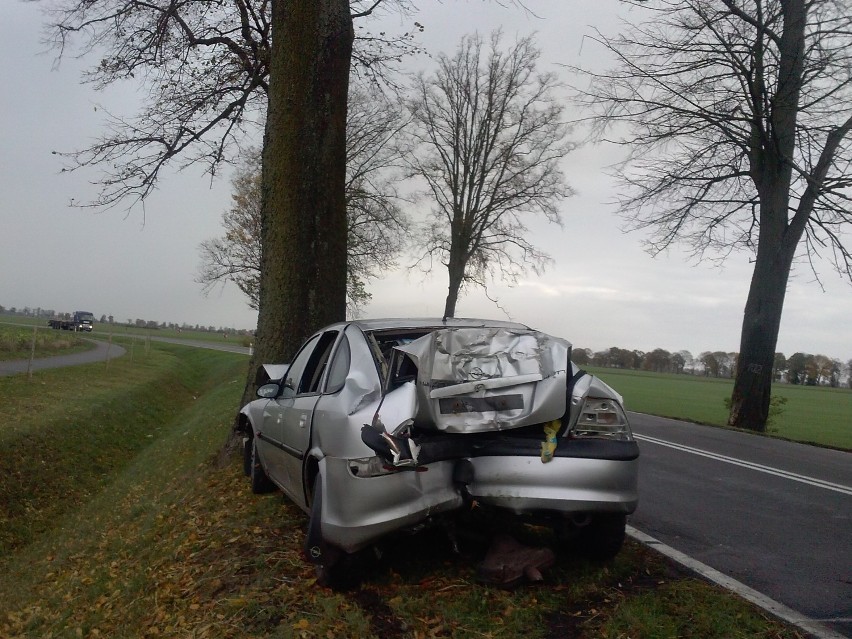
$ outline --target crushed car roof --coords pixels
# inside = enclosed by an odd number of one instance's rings
[[[355,325],[365,331],[370,331],[388,329],[424,328],[445,327],[449,328],[464,327],[498,327],[530,330],[530,327],[520,323],[506,321],[474,318],[436,318],[392,318],[358,319],[342,323]]]

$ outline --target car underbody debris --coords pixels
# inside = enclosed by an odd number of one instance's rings
[[[544,580],[541,571],[552,566],[555,560],[555,554],[550,548],[542,547],[526,546],[504,532],[495,537],[484,559],[478,567],[478,577],[482,581],[505,587],[515,586],[526,580],[536,582]]]

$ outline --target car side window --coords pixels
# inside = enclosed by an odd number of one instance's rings
[[[298,391],[300,384],[312,355],[316,349],[320,336],[315,336],[304,345],[290,366],[285,377],[282,392],[282,396],[287,397],[293,397]]]
[[[330,364],[329,374],[326,386],[326,393],[335,393],[342,389],[349,371],[351,359],[351,350],[348,337],[345,333]]]
[[[310,356],[306,365],[297,389],[297,394],[310,394],[318,392],[322,377],[330,357],[331,351],[338,335],[338,331],[329,331],[320,335],[317,344]]]

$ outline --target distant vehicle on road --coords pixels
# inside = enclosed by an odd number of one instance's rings
[[[65,319],[55,318],[48,320],[48,324],[51,328],[56,329],[92,332],[94,325],[94,317],[92,313],[87,311],[75,311],[71,319]]]

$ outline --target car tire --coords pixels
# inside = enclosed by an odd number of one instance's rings
[[[594,560],[604,561],[614,558],[622,548],[625,539],[626,527],[626,514],[600,514],[594,516],[589,524],[580,528],[576,542],[581,553]]]
[[[249,477],[251,476],[252,458],[252,446],[253,438],[244,436],[242,444],[243,468],[245,476]]]
[[[363,553],[348,554],[344,552],[339,559],[332,565],[315,565],[316,584],[325,587],[337,592],[347,592],[356,590],[363,584],[364,576],[369,567],[364,565]]]
[[[266,494],[274,491],[276,487],[266,474],[261,465],[257,452],[256,440],[253,436],[246,444],[250,446],[249,473],[252,493],[257,494]]]
[[[352,557],[340,549],[326,542],[322,535],[321,517],[322,509],[322,476],[318,473],[314,476],[313,487],[310,494],[310,511],[304,547],[305,558],[314,564],[316,580],[318,585],[337,591],[349,590],[358,584],[357,571],[353,570]]]

